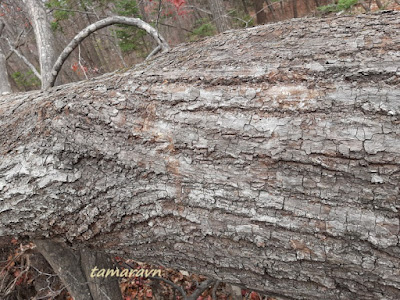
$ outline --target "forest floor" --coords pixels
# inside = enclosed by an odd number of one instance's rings
[[[0,298],[4,300],[73,300],[59,278],[44,258],[36,249],[33,243],[22,244],[13,238],[7,248],[2,248],[0,254]],[[160,266],[150,265],[119,257],[115,257],[115,263],[121,271],[125,269],[161,270],[162,281],[158,279],[149,279],[145,277],[126,277],[120,278],[120,287],[124,300],[174,299],[179,300],[184,300],[177,287],[182,288],[188,296],[198,288],[199,284],[207,279],[206,277],[182,271],[170,269]],[[218,282],[202,293],[196,300],[276,300],[256,292],[238,288],[222,282]]]

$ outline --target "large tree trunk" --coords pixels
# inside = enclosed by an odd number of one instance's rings
[[[95,80],[58,87],[47,92],[36,92],[0,97],[0,203],[1,221],[0,236],[23,236],[69,240],[75,248],[90,247],[124,255],[141,260],[197,272],[286,299],[400,299],[399,195],[400,191],[400,77],[399,70],[400,12],[384,12],[377,14],[353,17],[349,16],[321,19],[301,19],[232,32],[197,43],[183,45],[126,73],[103,76]]]
[[[27,11],[30,17],[32,25],[34,30],[39,56],[40,69],[42,85],[42,89],[50,88],[50,82],[52,77],[51,73],[56,57],[54,36],[44,7],[42,1],[38,0],[23,0],[27,8]]]

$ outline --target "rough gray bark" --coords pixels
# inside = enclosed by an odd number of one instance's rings
[[[23,0],[27,8],[27,13],[29,14],[34,31],[37,46],[39,55],[40,71],[41,76],[42,88],[43,89],[50,87],[51,73],[56,57],[55,50],[55,45],[54,36],[44,7],[42,1],[38,0]]]
[[[59,87],[46,92],[36,92],[0,97],[0,236],[30,236],[34,238],[57,238],[67,240],[77,248],[87,246],[125,255],[136,259],[200,273],[228,282],[264,292],[281,299],[400,299],[399,211],[400,207],[400,75],[399,70],[400,12],[383,12],[378,14],[320,19],[306,18],[230,32],[196,43],[179,46],[163,56],[144,63],[125,73],[102,76],[95,80]]]
[[[223,3],[223,0],[208,0],[208,4],[210,8],[210,10],[212,14],[213,20],[216,26],[218,32],[221,33],[230,29],[229,21],[227,17],[227,13]]]

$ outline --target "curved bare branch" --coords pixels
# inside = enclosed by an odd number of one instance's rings
[[[169,46],[162,36],[149,24],[140,19],[136,18],[132,18],[119,16],[114,16],[99,21],[92,24],[87,27],[77,34],[65,48],[59,56],[53,67],[51,74],[51,79],[49,85],[45,88],[53,87],[58,74],[62,66],[65,61],[69,56],[74,49],[87,37],[94,32],[105,27],[115,24],[122,24],[135,26],[146,31],[150,35],[155,39],[162,52],[166,52],[169,50]]]

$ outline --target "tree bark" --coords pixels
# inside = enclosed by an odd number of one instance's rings
[[[93,80],[61,86],[45,92],[34,92],[0,97],[0,236],[27,236],[33,238],[56,238],[67,241],[77,249],[90,247],[148,262],[199,273],[283,299],[400,299],[399,195],[400,191],[400,82],[398,48],[400,28],[400,12],[384,12],[367,15],[299,19],[238,31],[233,31],[196,43],[182,45],[125,73],[108,74]]]
[[[28,13],[30,17],[34,32],[39,55],[40,71],[41,76],[42,88],[43,89],[50,87],[51,73],[56,57],[54,36],[52,31],[50,25],[45,9],[41,1],[37,0],[23,0],[26,5]]]
[[[227,13],[223,3],[223,0],[208,0],[209,7],[212,14],[213,20],[219,33],[226,31],[230,29],[229,21],[227,17]]]

